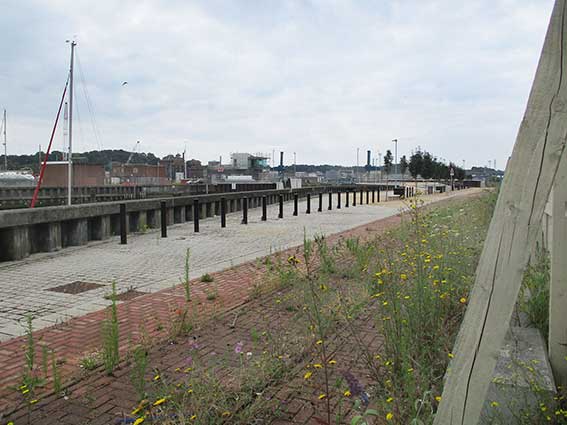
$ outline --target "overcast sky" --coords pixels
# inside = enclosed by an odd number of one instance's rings
[[[552,0],[374,0],[289,0],[171,0],[155,1],[3,0],[0,15],[0,106],[8,110],[8,149],[11,154],[36,152],[40,143],[45,150],[68,71],[70,46],[64,40],[77,37],[76,104],[74,119],[74,151],[108,148],[131,150],[139,139],[141,150],[161,155],[182,152],[186,143],[189,156],[203,160],[228,159],[230,152],[286,152],[286,163],[291,163],[295,151],[298,163],[355,164],[358,146],[362,165],[367,149],[382,153],[394,147],[391,139],[399,139],[399,157],[419,146],[446,160],[484,165],[494,158],[501,169],[511,152],[530,89],[553,4]],[[62,150],[64,134],[59,130],[53,148]],[[85,95],[92,103],[93,121]]]

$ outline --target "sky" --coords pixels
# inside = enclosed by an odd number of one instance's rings
[[[297,163],[353,165],[365,162],[366,150],[371,150],[374,157],[394,149],[393,139],[398,139],[398,157],[409,154],[418,146],[445,160],[467,165],[488,165],[489,159],[502,169],[510,155],[526,105],[553,4],[553,0],[478,0],[467,2],[451,0],[152,0],[91,1],[71,0],[3,0],[0,16],[0,107],[8,110],[8,154],[36,153],[40,144],[45,151],[69,69],[70,45],[65,41],[74,38],[77,42],[75,68],[75,106],[73,114],[73,150],[118,149],[132,150],[140,140],[139,150],[161,156],[184,152],[191,158],[227,161],[231,152],[265,153],[285,151],[285,164],[292,164],[295,151]],[[58,126],[52,149],[64,149],[63,125]]]

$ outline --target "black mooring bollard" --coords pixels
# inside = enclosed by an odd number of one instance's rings
[[[279,195],[279,212],[278,217],[279,219],[283,219],[283,204],[284,202],[283,195]]]
[[[248,224],[248,198],[244,197],[243,199],[242,197],[242,209],[243,213],[242,224]]]
[[[375,189],[373,189],[372,192],[372,204],[376,203],[375,202]]]
[[[194,228],[194,232],[198,233],[199,231],[200,210],[199,200],[194,200],[193,205],[193,216]]]
[[[306,214],[310,214],[311,212],[311,196],[312,195],[308,194],[306,196],[307,205]]]
[[[316,211],[321,212],[322,212],[323,202],[323,194],[321,193],[318,194],[319,199],[318,210]]]
[[[297,216],[298,214],[298,194],[294,194],[294,207],[293,216]]]
[[[329,192],[328,197],[328,210],[332,210],[332,192],[333,191]]]
[[[120,203],[120,244],[127,244],[127,223],[126,208],[126,204],[122,203],[121,205]]]
[[[341,209],[341,192],[339,191],[337,192],[338,198],[337,205],[337,209]]]
[[[378,187],[377,194],[377,201],[379,204],[380,200],[380,190]]]
[[[363,205],[363,194],[364,192],[362,188],[360,191],[360,205]]]
[[[369,204],[369,199],[370,195],[369,194],[369,190],[366,190],[366,204]]]
[[[349,200],[350,196],[349,191],[346,191],[345,193],[346,197],[345,204],[345,208],[349,208]]]
[[[221,224],[221,228],[225,228],[226,226],[226,200],[225,198],[221,198],[220,205]]]
[[[356,197],[356,191],[351,192],[353,193],[353,206],[354,208],[357,204]]]
[[[264,196],[262,198],[262,214],[261,221],[267,221],[267,198],[268,197]]]
[[[167,235],[167,212],[166,203],[165,201],[161,201],[160,206],[160,210],[161,210],[160,214],[161,228],[161,237],[166,239]]]

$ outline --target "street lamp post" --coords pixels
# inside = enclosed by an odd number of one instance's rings
[[[392,142],[395,143],[395,150],[394,167],[395,173],[398,174],[397,165],[397,153],[398,139],[393,139]]]

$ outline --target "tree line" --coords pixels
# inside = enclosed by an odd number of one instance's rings
[[[404,174],[408,171],[415,180],[419,175],[424,179],[449,180],[451,177],[451,168],[453,171],[453,178],[457,180],[462,180],[466,178],[466,174],[464,169],[451,162],[448,165],[440,161],[429,152],[418,149],[410,156],[409,162],[404,154],[400,159],[399,164],[399,173]],[[386,174],[390,174],[394,165],[391,151],[387,150],[384,159],[384,170]]]

